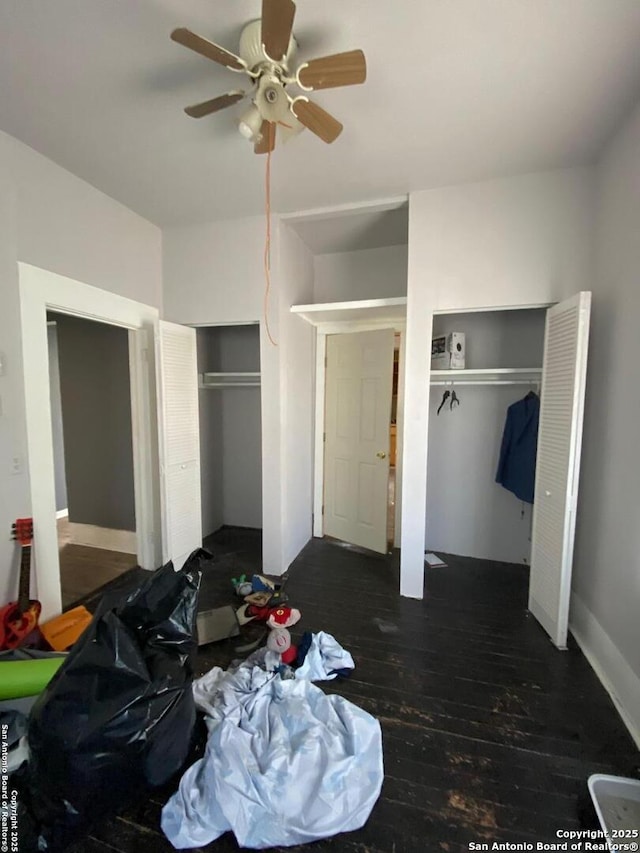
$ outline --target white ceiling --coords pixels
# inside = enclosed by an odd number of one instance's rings
[[[301,218],[288,220],[288,224],[294,229],[314,254],[339,253],[408,244],[408,204],[386,210],[349,212],[330,216],[305,216]]]
[[[368,81],[364,86],[320,92],[316,100],[345,123],[345,132],[329,147],[308,132],[277,152],[273,162],[274,209],[285,212],[397,195],[411,190],[590,161],[633,102],[640,87],[640,0],[299,0],[296,27],[301,59],[361,47],[368,57]],[[259,0],[4,0],[0,4],[0,127],[158,224],[181,223],[261,213],[263,205],[264,158],[256,157],[233,125],[239,106],[198,121],[185,117],[182,107],[237,87],[240,77],[169,41],[172,28],[185,25],[235,51],[243,23],[259,16]]]

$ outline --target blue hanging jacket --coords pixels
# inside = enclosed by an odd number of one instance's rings
[[[530,503],[534,502],[534,490],[540,402],[539,397],[531,391],[526,397],[508,407],[496,477],[496,482],[515,494],[520,500]]]

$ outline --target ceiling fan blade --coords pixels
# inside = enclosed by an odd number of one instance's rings
[[[343,125],[336,119],[316,104],[303,98],[294,100],[291,109],[296,117],[302,124],[327,143],[332,143],[339,136],[343,129]]]
[[[233,54],[225,49],[185,28],[177,28],[171,34],[171,39],[180,44],[198,53],[203,56],[231,69],[239,71],[246,70],[246,66],[243,60]]]
[[[298,80],[304,88],[317,90],[364,83],[366,79],[366,60],[362,50],[354,50],[313,60],[302,66],[298,73]]]
[[[262,42],[269,57],[278,63],[287,54],[292,31],[296,8],[294,0],[262,0]]]
[[[274,150],[276,141],[276,124],[268,121],[263,121],[261,129],[261,140],[254,145],[254,152],[257,154],[265,154]]]
[[[186,107],[184,112],[191,117],[196,118],[200,118],[214,113],[232,105],[243,99],[247,93],[241,91],[228,93],[210,100]]]

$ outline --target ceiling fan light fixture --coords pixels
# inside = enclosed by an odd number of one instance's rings
[[[184,27],[177,28],[171,34],[172,40],[194,52],[230,70],[246,74],[251,79],[252,89],[250,96],[252,106],[239,118],[238,127],[241,135],[253,143],[255,154],[270,153],[274,148],[277,131],[282,141],[294,137],[305,127],[326,143],[333,143],[341,133],[344,125],[305,95],[309,92],[365,83],[367,73],[365,56],[362,50],[356,49],[305,61],[294,71],[297,44],[292,31],[296,13],[296,0],[261,0],[261,17],[248,23],[241,32],[239,55],[233,53]],[[245,91],[233,91],[185,108],[185,113],[192,118],[200,119],[233,105],[247,95]],[[294,96],[287,91],[288,85],[295,85],[306,94]]]
[[[242,136],[251,141],[256,141],[260,134],[263,119],[257,107],[253,103],[243,114],[239,119],[238,128]]]

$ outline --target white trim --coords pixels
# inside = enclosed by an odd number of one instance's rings
[[[130,531],[106,528],[94,525],[74,522],[70,522],[65,530],[66,538],[70,544],[79,545],[130,554],[137,554],[137,537],[135,531]]]
[[[637,746],[640,750],[640,680],[620,651],[585,603],[573,592],[571,598],[570,630],[579,646],[608,693]]]
[[[394,547],[399,548],[401,541],[402,519],[402,489],[403,455],[404,416],[405,394],[404,384],[405,378],[406,330],[404,327],[400,335],[399,369],[398,378],[398,395],[396,413],[396,466],[395,501]]]
[[[397,420],[396,457],[396,498],[394,546],[398,545],[400,538],[402,507],[401,487],[403,466],[402,445],[402,428],[404,420],[404,389],[400,383],[404,383],[405,320],[377,320],[369,321],[363,320],[345,321],[338,323],[322,323],[317,326],[316,345],[315,429],[314,458],[313,532],[313,537],[323,537],[324,451],[325,392],[326,378],[325,362],[327,334],[338,334],[368,331],[384,328],[394,328],[400,335],[400,357]]]
[[[25,263],[18,263],[29,476],[31,496],[31,514],[34,520],[34,551],[37,595],[43,606],[43,620],[57,615],[61,609],[61,595],[55,501],[55,489],[49,382],[46,312],[52,310],[130,329],[153,328],[159,322],[157,309]],[[133,357],[136,364],[131,378],[134,457],[134,484],[138,538],[137,562],[146,569],[156,568],[161,558],[159,535],[160,528],[157,459],[157,432],[154,409],[149,407],[155,400],[155,386],[151,381],[153,363],[143,363]],[[137,447],[144,450],[136,461]]]
[[[155,367],[152,330],[158,322],[157,317],[152,327],[129,330],[129,355],[132,426],[132,446],[134,482],[134,508],[136,523],[136,552],[138,559],[138,565],[147,570],[154,570],[162,561],[160,529],[166,520],[161,516],[159,486],[159,453],[157,429]],[[150,475],[153,479],[150,488],[139,488],[136,484],[143,484]]]
[[[68,517],[69,513],[68,507],[67,508],[56,511],[56,518],[57,520]]]
[[[314,537],[323,537],[323,500],[324,478],[324,427],[325,413],[324,409],[326,372],[325,368],[326,348],[326,334],[318,329],[316,339],[316,377],[315,400],[315,419],[314,476],[313,532]]]

